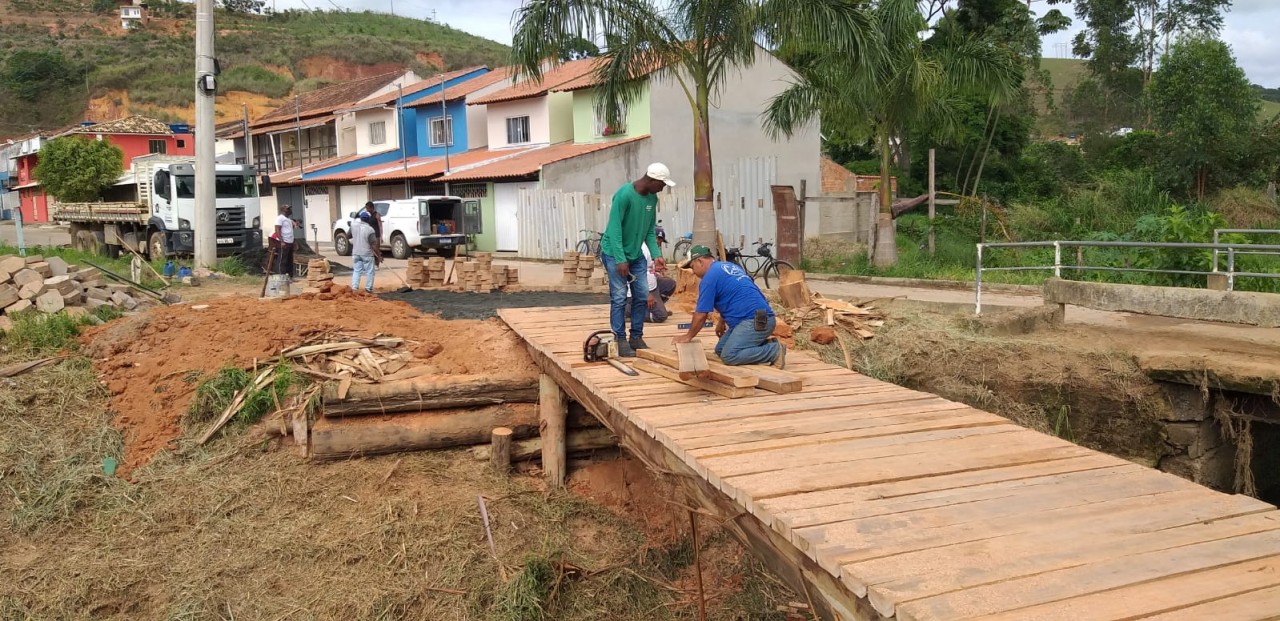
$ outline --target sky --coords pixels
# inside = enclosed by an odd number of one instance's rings
[[[506,44],[511,40],[511,14],[520,4],[520,0],[267,0],[279,10],[290,8],[336,9],[387,12],[419,18],[429,18],[434,14],[438,21],[467,32]],[[1243,68],[1251,81],[1272,88],[1280,87],[1280,37],[1276,34],[1280,27],[1280,0],[1234,0],[1232,9],[1226,15],[1222,36],[1232,47],[1238,62]],[[1045,38],[1042,54],[1046,57],[1069,57],[1070,41],[1082,27],[1075,22],[1070,30]],[[1048,8],[1043,0],[1033,0],[1033,10],[1043,11]],[[1058,44],[1066,44],[1065,54]]]

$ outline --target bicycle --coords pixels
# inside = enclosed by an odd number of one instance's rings
[[[602,233],[584,229],[579,232],[585,238],[578,242],[576,249],[579,255],[589,255],[599,257],[601,256],[601,245]]]
[[[756,255],[744,255],[739,248],[729,248],[725,250],[727,256],[726,260],[737,264],[746,272],[752,276],[753,281],[757,278],[763,278],[765,290],[771,288],[770,279],[781,285],[782,274],[795,269],[790,263],[773,258],[771,251],[772,244],[757,240]]]
[[[687,233],[674,245],[672,259],[678,261],[683,260],[692,246],[692,233]]]

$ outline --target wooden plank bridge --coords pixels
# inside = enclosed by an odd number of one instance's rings
[[[671,479],[697,508],[721,518],[728,529],[828,619],[912,621],[966,619],[1097,621],[1126,619],[1247,620],[1280,619],[1280,510],[1259,500],[1212,491],[1189,481],[1014,425],[1006,419],[928,394],[885,383],[792,351],[787,369],[805,376],[803,392],[779,395],[758,390],[751,396],[730,400],[651,374],[628,378],[605,363],[584,364],[580,345],[589,332],[609,327],[607,306],[503,310],[499,316],[526,342],[537,364],[560,388],[608,425],[625,448]],[[666,324],[645,326],[649,345],[665,349],[687,315],[679,313]]]

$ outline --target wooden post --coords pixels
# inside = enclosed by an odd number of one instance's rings
[[[509,470],[511,461],[511,446],[513,432],[510,428],[502,427],[494,428],[491,434],[491,445],[490,462],[495,471],[499,473],[505,473]]]
[[[928,251],[931,257],[935,254],[935,243],[936,243],[934,226],[936,201],[935,156],[935,149],[931,148],[928,154],[928,218],[929,222],[928,237]]]
[[[542,451],[542,463],[549,488],[558,489],[564,487],[566,474],[566,397],[559,385],[549,375],[541,374],[539,384],[540,391],[539,420],[540,434],[543,440]]]

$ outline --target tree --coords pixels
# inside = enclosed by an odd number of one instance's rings
[[[941,132],[956,130],[958,111],[966,95],[979,94],[994,102],[1011,96],[1021,83],[1021,67],[1018,60],[1008,49],[994,44],[989,38],[968,35],[952,29],[925,40],[919,35],[929,29],[924,16],[919,12],[915,0],[881,0],[873,6],[873,17],[882,35],[883,50],[867,65],[849,63],[847,58],[824,47],[821,40],[813,40],[804,61],[795,67],[800,78],[788,89],[773,99],[765,116],[767,125],[775,132],[789,135],[821,114],[848,127],[857,127],[876,140],[880,156],[880,215],[877,227],[874,258],[877,265],[886,266],[897,262],[897,250],[893,231],[889,176],[894,141],[902,141],[911,125],[931,125]]]
[[[1241,151],[1257,127],[1258,99],[1244,72],[1236,63],[1228,46],[1219,40],[1203,37],[1190,37],[1179,40],[1163,58],[1149,88],[1149,98],[1156,130],[1169,136],[1169,155],[1178,167],[1193,178],[1194,195],[1203,200],[1212,172],[1233,167]]]
[[[562,49],[559,60],[565,62],[590,58],[599,57],[601,51],[599,46],[579,36],[576,40],[572,41]]]
[[[77,77],[75,69],[58,49],[24,49],[14,52],[8,59],[0,80],[6,88],[23,101],[35,102],[59,86],[75,81]]]
[[[32,172],[45,192],[61,202],[87,202],[99,199],[105,189],[113,185],[123,173],[123,153],[120,148],[106,141],[70,136],[55,139],[40,149],[37,167]]]
[[[221,0],[222,7],[229,12],[245,14],[261,14],[266,4],[265,0]]]
[[[512,55],[522,77],[540,81],[546,60],[559,61],[578,38],[606,42],[598,72],[597,110],[612,124],[621,118],[624,108],[638,99],[646,76],[677,82],[686,96],[692,113],[695,208],[693,230],[693,243],[716,247],[716,235],[710,125],[711,101],[726,78],[735,70],[752,65],[759,45],[779,46],[801,37],[822,40],[830,49],[846,54],[852,64],[859,65],[880,47],[866,10],[846,0],[674,0],[663,10],[655,0],[529,0],[516,12]]]

